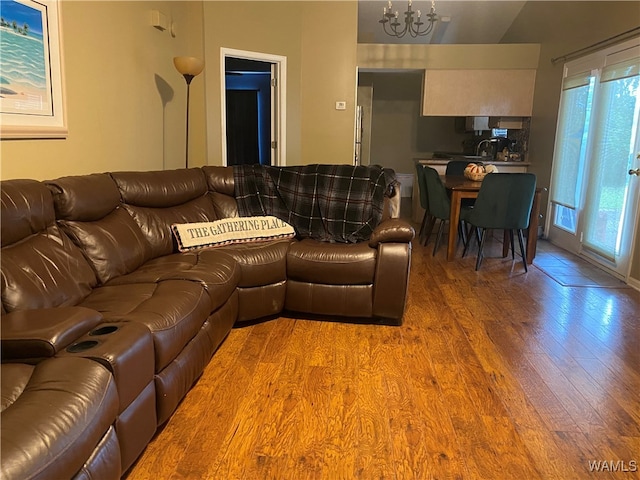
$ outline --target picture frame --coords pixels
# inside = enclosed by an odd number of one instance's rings
[[[66,138],[68,131],[66,121],[63,58],[59,2],[55,0],[0,0],[2,17],[0,24],[0,139],[29,139]]]

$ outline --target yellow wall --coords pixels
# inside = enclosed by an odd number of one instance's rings
[[[206,83],[206,109],[208,144],[208,163],[214,165],[223,165],[221,147],[221,48],[233,49],[287,57],[287,142],[286,149],[288,154],[295,158],[300,158],[300,73],[301,61],[300,32],[301,26],[299,22],[301,2],[242,2],[204,2],[203,8],[204,28],[204,45],[207,68]],[[286,22],[286,28],[274,28],[275,25],[281,25]],[[227,19],[238,19],[231,22]]]
[[[221,74],[220,48],[226,48],[287,57],[286,152],[286,165],[315,163],[351,163],[353,154],[356,75],[355,62],[356,52],[357,6],[356,1],[338,2],[246,2],[204,2],[204,44],[207,67],[206,84],[206,97],[208,144],[208,164],[223,165],[221,146]],[[336,100],[347,101],[347,111],[335,111]]]
[[[67,175],[120,170],[151,170],[184,166],[184,153],[186,83],[173,66],[172,57],[179,55],[202,55],[201,2],[181,2],[63,1],[60,5],[66,90],[66,109],[69,133],[67,139],[51,140],[7,140],[0,142],[1,179],[20,178],[49,179]],[[197,77],[192,84],[192,138],[190,155],[193,164],[203,164],[205,156],[204,127],[202,102],[204,81]],[[150,10],[159,10],[175,22],[177,34],[173,39],[168,31],[161,32],[150,25]]]
[[[184,167],[184,150],[186,85],[173,66],[172,57],[179,55],[203,56],[206,69],[191,84],[190,165],[221,164],[220,47],[287,56],[288,65],[287,80],[287,164],[326,163],[351,163],[353,154],[356,71],[357,2],[243,2],[65,1],[60,2],[66,90],[66,105],[69,133],[67,139],[4,141],[0,143],[1,166],[0,177],[50,179],[59,176],[118,170],[150,170]],[[159,10],[175,23],[176,38],[149,25],[151,10]],[[341,111],[334,109],[337,100],[347,102],[347,110]]]
[[[302,117],[301,127],[302,153],[301,163],[352,163],[354,159],[354,127],[356,102],[357,2],[303,2],[301,107]],[[346,101],[346,110],[336,110],[336,101]]]

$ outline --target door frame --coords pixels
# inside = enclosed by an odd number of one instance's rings
[[[247,51],[220,47],[221,97],[221,150],[223,165],[227,166],[226,115],[226,58],[231,57],[264,62],[271,63],[276,85],[272,87],[272,98],[275,97],[275,105],[272,101],[272,110],[271,127],[276,145],[272,165],[277,166],[286,166],[286,85],[287,57],[283,56],[259,52]]]

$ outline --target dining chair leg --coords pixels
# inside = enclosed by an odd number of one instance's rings
[[[423,235],[425,231],[426,225],[429,219],[429,215],[428,211],[425,211],[421,224],[421,225],[418,236],[420,243],[422,244]]]
[[[428,222],[426,226],[426,230],[424,236],[424,241],[421,245],[426,246],[428,243],[435,224],[436,218],[430,214]]]
[[[479,268],[481,264],[483,256],[483,250],[486,237],[487,228],[483,228],[480,240],[478,253],[475,270],[477,271]]]
[[[462,255],[463,259],[465,257],[467,253],[471,243],[471,237],[469,237],[469,239],[467,243],[465,244]],[[473,228],[475,227],[470,227]],[[468,234],[469,236],[469,233]]]
[[[512,255],[512,260],[515,259],[514,237],[513,231],[512,229],[509,229],[509,234],[510,244]]]
[[[445,221],[441,219],[440,218],[440,222],[439,227],[433,252],[434,257],[440,245],[442,236],[444,229]]]
[[[475,232],[475,237],[477,241],[478,246],[480,242],[479,228],[470,225],[470,229],[467,233],[467,241],[464,247],[463,253],[462,256],[464,258],[468,252],[469,248],[470,247],[472,242],[471,230],[472,228]]]
[[[458,225],[459,240],[462,240],[464,247],[465,245],[466,247],[468,238],[467,240],[466,230],[464,227],[464,222],[460,221]]]
[[[520,248],[522,258],[525,271],[526,272],[528,272],[527,262],[526,251],[524,246],[524,242],[522,229],[518,229],[518,237]]]

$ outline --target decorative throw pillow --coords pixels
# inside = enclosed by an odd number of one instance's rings
[[[173,224],[172,229],[177,241],[179,250],[183,252],[200,248],[220,246],[232,244],[262,241],[295,237],[295,230],[291,225],[273,216],[255,216],[248,217],[227,218],[210,222],[179,224]]]

